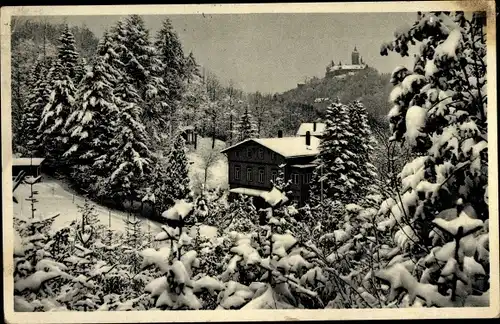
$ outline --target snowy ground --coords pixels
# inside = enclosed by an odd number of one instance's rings
[[[53,229],[57,229],[69,224],[74,220],[81,219],[81,215],[78,209],[78,205],[83,206],[85,199],[75,193],[64,183],[59,180],[44,175],[42,182],[35,184],[34,189],[38,191],[36,209],[36,216],[44,218],[60,213],[53,223]],[[96,209],[100,223],[107,225],[110,223],[113,230],[122,231],[126,228],[124,221],[127,217],[128,213],[123,212],[111,209],[89,201]],[[19,203],[14,205],[13,215],[17,218],[31,218],[31,209],[30,202],[25,200],[30,195],[30,188],[28,184],[21,184],[14,193],[17,198]],[[143,218],[142,226],[145,231],[149,229],[154,233],[161,232],[160,223]],[[200,225],[200,235],[212,238],[217,237],[217,228],[204,225]],[[190,230],[191,237],[195,235],[194,228]]]
[[[34,189],[38,191],[36,209],[37,217],[46,218],[58,213],[60,214],[54,221],[53,228],[56,229],[69,224],[74,220],[81,219],[81,214],[77,206],[83,206],[85,199],[76,193],[65,183],[46,175],[45,175],[40,183],[35,184]],[[190,176],[192,182],[203,181],[204,172],[202,168],[202,152],[211,149],[211,138],[199,138],[197,150],[191,149],[188,154],[188,158],[192,163],[190,166]],[[108,208],[93,202],[89,201],[94,206],[101,223],[107,225],[109,224],[113,230],[123,231],[125,228],[124,220],[129,217],[128,213]],[[207,184],[207,188],[227,187],[228,167],[226,158],[224,154],[219,153],[218,161],[210,168]],[[18,200],[18,204],[14,203],[13,216],[17,218],[31,218],[31,209],[30,202],[26,200],[30,194],[30,185],[22,183],[16,190],[14,194]],[[157,222],[143,218],[142,226],[145,231],[149,229],[154,233],[160,231],[161,224]],[[202,225],[200,231],[205,236],[215,237],[217,229]],[[215,149],[218,153],[225,147],[225,143],[217,139]]]
[[[34,189],[38,191],[36,198],[40,201],[36,204],[37,213],[44,218],[59,213],[61,214],[54,221],[53,228],[59,228],[70,223],[76,219],[81,219],[81,214],[78,209],[78,206],[83,206],[85,201],[84,198],[75,193],[65,184],[59,180],[44,175],[42,181],[34,185]],[[89,201],[96,209],[100,222],[106,225],[111,224],[111,228],[115,230],[123,230],[125,225],[123,220],[127,218],[128,213],[123,212],[111,209]],[[21,184],[16,190],[14,194],[17,198],[18,204],[14,204],[14,217],[23,218],[31,218],[31,207],[30,202],[25,200],[30,195],[30,186],[27,184]],[[145,230],[150,226],[152,231],[159,231],[160,223],[145,219],[142,225]]]
[[[216,139],[215,145],[215,149],[218,153],[218,160],[209,170],[209,174],[207,184],[207,188],[227,188],[228,182],[228,165],[226,156],[219,152],[226,147],[225,142]],[[191,149],[188,154],[188,159],[192,163],[190,167],[190,177],[194,188],[199,187],[199,184],[203,182],[204,176],[204,171],[202,165],[203,164],[202,157],[205,152],[211,150],[212,140],[211,138],[203,138],[199,137],[198,140],[197,150]]]

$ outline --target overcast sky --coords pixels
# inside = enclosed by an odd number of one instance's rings
[[[267,93],[280,92],[293,88],[307,77],[324,75],[326,66],[330,61],[350,63],[350,52],[356,45],[365,62],[383,72],[391,72],[396,65],[408,64],[411,59],[404,59],[392,53],[385,57],[380,56],[379,51],[382,43],[393,39],[394,31],[406,25],[412,24],[416,17],[416,13],[284,13],[280,14],[268,13],[260,14],[221,14],[195,15],[143,16],[147,27],[153,37],[161,25],[162,20],[166,17],[170,19],[181,40],[185,53],[193,52],[198,62],[214,73],[225,83],[232,79],[237,86],[246,91],[259,91]],[[47,21],[56,23],[65,21],[70,25],[85,25],[99,37],[118,20],[124,16],[46,16]]]

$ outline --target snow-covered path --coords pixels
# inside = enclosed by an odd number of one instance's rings
[[[58,213],[61,214],[54,221],[53,228],[58,228],[70,224],[73,220],[80,219],[81,214],[77,206],[83,206],[85,199],[75,193],[60,181],[44,175],[42,181],[34,185],[34,190],[39,191],[36,197],[39,202],[36,205],[37,213],[43,217],[48,217]],[[89,201],[95,208],[101,223],[107,225],[111,224],[112,230],[124,230],[125,226],[124,220],[128,218],[128,213],[108,208],[93,202]],[[27,184],[21,184],[16,190],[14,194],[17,198],[19,203],[14,205],[13,211],[14,217],[21,218],[31,218],[31,206],[29,201],[25,200],[30,194],[30,186]],[[148,226],[153,233],[159,232],[161,224],[138,216],[143,220],[142,225],[144,230],[148,230]]]
[[[52,228],[57,229],[69,224],[74,220],[81,219],[81,214],[77,206],[83,206],[85,199],[75,193],[62,182],[48,176],[44,175],[42,181],[34,185],[34,190],[38,191],[36,197],[38,201],[35,214],[44,218],[49,217],[58,213],[61,214],[54,221]],[[100,222],[107,226],[111,223],[111,229],[122,232],[125,228],[124,220],[130,217],[127,213],[102,206],[89,200],[90,204],[94,205]],[[16,190],[14,194],[17,198],[18,204],[14,203],[13,216],[17,218],[31,218],[31,207],[30,202],[25,200],[30,194],[30,186],[27,184],[21,184]],[[136,216],[142,220],[142,227],[144,231],[150,231],[155,234],[161,231],[161,223],[144,218],[140,216]],[[205,225],[200,225],[200,235],[214,239],[217,235],[217,228]],[[192,237],[197,235],[194,227],[188,230]]]

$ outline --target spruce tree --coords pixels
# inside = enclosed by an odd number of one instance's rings
[[[67,142],[67,135],[64,130],[64,126],[68,117],[74,108],[75,102],[76,90],[72,80],[64,69],[64,63],[59,60],[55,61],[48,74],[51,92],[49,99],[42,112],[41,120],[38,131],[40,143],[44,150],[49,165],[53,169],[64,164],[62,156],[66,150]]]
[[[28,100],[28,104],[21,120],[21,126],[20,139],[22,147],[26,150],[26,154],[35,156],[39,155],[40,144],[38,138],[38,130],[41,120],[42,112],[45,106],[49,102],[50,96],[50,92],[48,88],[47,78],[48,68],[43,60],[37,60],[33,69],[32,74],[34,82],[31,86],[31,91]]]
[[[149,32],[145,27],[143,19],[137,15],[133,15],[119,22],[112,31],[112,36],[113,40],[116,44],[116,51],[120,58],[123,64],[123,79],[116,91],[117,95],[123,100],[136,104],[140,109],[140,120],[147,125],[147,130],[150,134],[150,140],[158,140],[157,129],[163,127],[172,114],[167,100],[168,90],[165,86],[162,76],[163,64],[154,47],[149,40]]]
[[[207,91],[202,78],[199,67],[192,53],[190,53],[185,62],[185,69],[184,73],[185,77],[184,82],[184,89],[180,105],[183,109],[178,110],[179,120],[185,125],[192,125],[196,127],[200,126],[203,117],[203,113],[207,110],[209,100]]]
[[[79,61],[76,70],[75,81],[75,85],[79,85],[79,84],[84,77],[86,73],[88,64],[86,59],[82,57]]]
[[[165,85],[169,90],[169,105],[175,105],[180,100],[183,89],[183,80],[185,76],[186,63],[181,43],[177,34],[173,28],[171,22],[168,18],[163,21],[162,27],[158,32],[156,36],[155,46],[158,51],[159,58],[163,64],[162,76],[165,81]]]
[[[184,65],[184,71],[183,73],[185,80],[191,81],[194,77],[198,78],[202,78],[202,76],[200,72],[199,66],[194,56],[193,52],[190,52],[188,56],[185,58]]]
[[[81,101],[78,106],[68,118],[65,127],[68,133],[71,146],[64,155],[73,158],[73,163],[77,165],[76,172],[81,184],[84,181],[94,182],[98,181],[96,177],[105,175],[110,170],[105,170],[103,161],[108,159],[108,155],[111,149],[110,144],[116,134],[118,126],[118,109],[113,91],[117,84],[121,74],[115,67],[119,63],[118,57],[114,51],[106,33],[99,45],[98,54],[93,65],[84,76],[80,84],[79,97]]]
[[[62,34],[59,39],[60,44],[58,47],[58,58],[61,63],[62,68],[64,73],[68,75],[76,85],[79,80],[77,80],[79,60],[79,56],[75,46],[75,39],[67,24],[64,29]]]
[[[356,179],[353,176],[353,171],[356,171],[356,166],[353,162],[355,155],[353,151],[353,145],[350,141],[354,135],[350,126],[349,112],[347,106],[341,103],[337,99],[337,102],[331,104],[327,109],[325,122],[326,126],[325,133],[320,145],[320,152],[318,158],[318,165],[314,171],[311,187],[311,196],[313,201],[323,198],[330,198],[344,202],[349,202],[352,196],[356,195],[357,185]],[[323,187],[323,193],[320,191]]]
[[[189,198],[188,197],[191,191],[190,189],[189,168],[188,160],[186,154],[186,148],[184,139],[181,135],[177,135],[168,159],[167,169],[168,167],[170,201],[166,202],[172,204],[177,200]]]
[[[350,164],[355,168],[351,173],[357,184],[355,190],[352,192],[354,197],[352,198],[362,198],[372,189],[377,176],[375,167],[370,162],[374,148],[373,147],[374,142],[368,120],[366,109],[360,101],[354,101],[348,105],[350,128],[354,134],[349,140],[350,144],[350,151],[354,153],[354,155],[351,162],[355,164]]]
[[[109,161],[110,167],[112,172],[109,179],[109,184],[111,192],[111,196],[117,201],[132,200],[137,199],[141,188],[144,184],[145,177],[151,173],[151,166],[153,163],[153,156],[147,145],[148,141],[148,137],[145,127],[140,121],[140,111],[135,104],[124,102],[118,99],[117,101],[119,113],[118,114],[117,129],[114,137],[110,144]]]
[[[242,141],[246,139],[258,137],[257,128],[254,120],[252,115],[248,112],[248,107],[246,107],[244,112],[240,118],[240,119],[236,127],[237,137],[239,141]]]

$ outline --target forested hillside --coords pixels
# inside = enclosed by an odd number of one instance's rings
[[[274,94],[251,94],[254,104],[251,111],[262,126],[267,131],[261,132],[261,136],[276,136],[278,130],[282,130],[287,135],[294,135],[301,123],[324,119],[327,107],[338,98],[342,102],[361,101],[365,106],[371,122],[382,121],[390,108],[390,104],[387,99],[391,89],[390,74],[381,74],[375,69],[369,67],[352,75],[346,75],[336,78],[310,78],[305,84],[282,93]]]
[[[66,24],[55,24],[33,21],[26,18],[14,17],[11,38],[11,57],[12,63],[11,67],[12,115],[12,125],[14,132],[14,142],[18,143],[18,128],[20,127],[21,115],[28,104],[28,98],[34,82],[33,73],[38,73],[39,66],[34,63],[41,61],[49,61],[57,55],[57,47],[59,43],[58,39],[66,27]],[[80,55],[77,62],[80,75],[83,73],[84,66],[92,60],[95,51],[99,40],[86,26],[74,26],[69,29],[74,37],[76,50]]]

